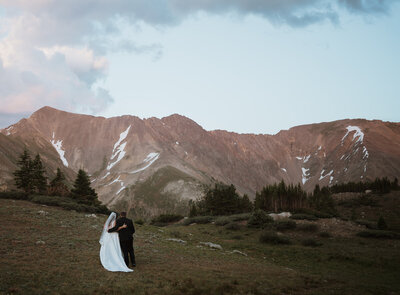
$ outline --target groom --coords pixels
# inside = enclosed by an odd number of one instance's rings
[[[109,233],[113,232],[118,231],[119,239],[121,248],[124,258],[126,265],[129,266],[129,259],[128,254],[129,254],[133,267],[137,266],[136,265],[135,258],[133,246],[133,233],[135,233],[135,229],[132,220],[126,217],[126,212],[121,212],[120,215],[121,217],[117,219],[114,227],[108,230]],[[120,231],[118,229],[121,227]]]

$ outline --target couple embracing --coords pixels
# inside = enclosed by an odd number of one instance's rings
[[[118,220],[116,213],[112,212],[105,223],[101,237],[99,241],[101,245],[100,252],[100,259],[104,268],[110,271],[132,272],[133,270],[129,268],[129,256],[133,267],[137,266],[136,265],[133,247],[133,233],[135,233],[135,229],[132,220],[126,217],[126,212],[121,212]]]

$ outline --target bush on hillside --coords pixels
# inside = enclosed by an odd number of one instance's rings
[[[229,230],[239,230],[240,228],[239,224],[235,223],[236,222],[232,222],[227,224],[223,227],[226,229]]]
[[[318,231],[319,228],[318,225],[310,223],[306,223],[308,224],[299,224],[297,227],[297,229],[305,232],[314,232]]]
[[[318,218],[313,215],[305,214],[294,214],[290,216],[291,219],[300,220],[307,220],[314,221],[318,219]]]
[[[248,220],[251,216],[253,214],[249,213],[243,213],[239,214],[236,214],[228,216],[230,217],[232,221],[239,221]]]
[[[358,219],[358,220],[353,221],[357,224],[365,226],[369,229],[377,229],[377,224],[375,222],[367,220],[362,220]]]
[[[191,217],[184,220],[183,223],[185,225],[189,225],[194,223],[203,224],[211,223],[214,219],[212,216],[198,216],[196,217]]]
[[[218,217],[215,221],[215,225],[219,226],[223,226],[229,223],[239,221],[248,220],[251,216],[251,214],[249,213],[241,213],[243,214],[238,214],[226,216],[222,216]]]
[[[324,231],[325,232],[320,232],[319,236],[323,238],[328,238],[332,237],[332,234],[328,232]]]
[[[280,220],[275,222],[274,222],[273,226],[278,230],[281,231],[295,229],[296,227],[296,222],[292,220]]]
[[[331,218],[335,217],[335,215],[331,213],[323,212],[307,208],[302,208],[295,211],[294,214],[305,214],[314,216],[318,218],[324,219],[325,218]]]
[[[11,191],[9,192],[0,192],[0,198],[3,199],[7,199],[24,200],[30,200],[30,198],[28,194],[24,192]]]
[[[273,220],[265,211],[261,210],[255,210],[249,219],[247,225],[249,227],[259,228],[263,228],[267,225],[266,224],[274,222],[273,221]]]
[[[218,217],[215,221],[215,225],[219,226],[223,226],[231,222],[232,221],[230,217],[228,216],[220,216],[222,217]]]
[[[96,206],[83,204],[79,203],[74,200],[67,197],[50,196],[42,195],[34,195],[30,197],[30,201],[35,203],[47,205],[52,206],[56,206],[61,207],[68,210],[74,210],[78,212],[98,213],[101,214],[109,214],[110,212],[106,207],[102,205]]]
[[[156,217],[151,220],[151,224],[162,223],[170,223],[179,221],[184,218],[183,217],[183,216],[176,214],[162,214]]]
[[[389,239],[400,239],[400,234],[394,232],[381,230],[366,230],[358,233],[357,234],[358,236],[366,238]]]
[[[260,236],[259,241],[263,243],[274,244],[286,244],[288,245],[292,243],[290,239],[288,237],[280,235],[278,235],[274,232],[268,231],[264,231]]]
[[[315,240],[316,239],[308,238],[310,239],[305,239],[302,241],[302,245],[305,246],[313,247],[322,246],[322,243]]]

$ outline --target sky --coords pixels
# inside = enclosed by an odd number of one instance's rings
[[[142,118],[156,117],[160,118],[176,113],[189,117],[208,130],[221,129],[242,133],[276,133],[294,126],[350,118],[361,118],[400,122],[400,1],[394,0],[176,0],[133,1],[129,0],[0,0],[0,128],[6,127],[46,105],[67,111],[108,117],[124,115],[133,115]]]

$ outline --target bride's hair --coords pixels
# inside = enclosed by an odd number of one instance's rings
[[[120,215],[122,217],[126,217],[126,212],[121,212]]]

